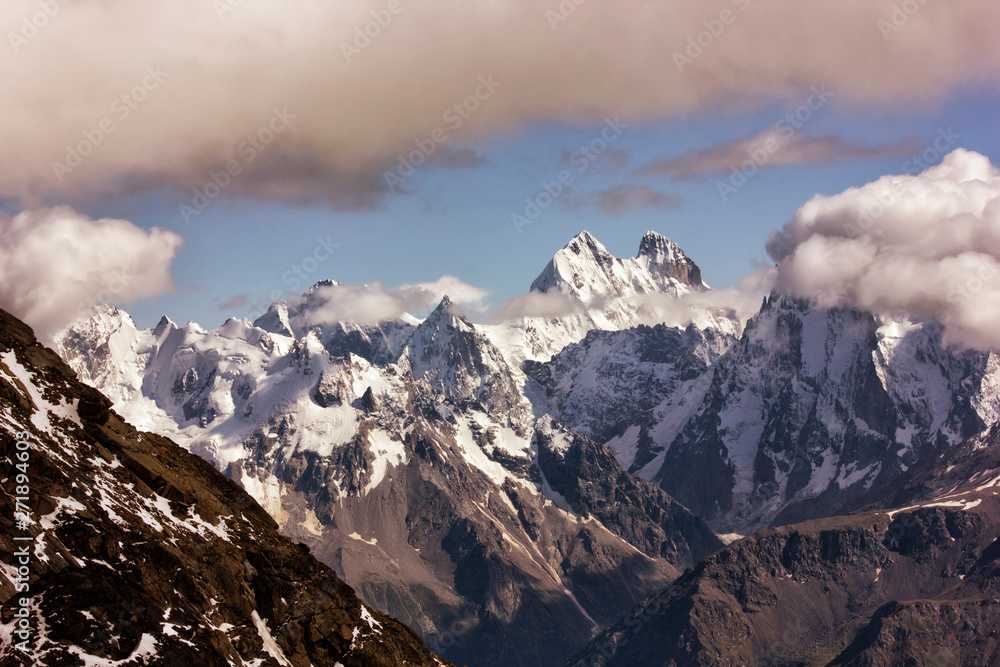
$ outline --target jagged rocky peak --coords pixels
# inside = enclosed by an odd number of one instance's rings
[[[165,315],[163,315],[152,332],[155,338],[159,338],[165,333],[178,328],[176,324],[171,319]]]
[[[707,285],[702,280],[700,269],[683,251],[678,245],[666,237],[654,231],[647,231],[641,240],[637,257],[638,262],[643,265],[652,273],[656,273],[697,289],[706,289]]]
[[[489,412],[517,415],[515,420],[520,421],[526,414],[527,408],[514,380],[512,370],[499,349],[461,313],[460,309],[446,295],[437,307],[414,331],[403,353],[403,362],[408,364],[414,379],[425,383],[432,392],[456,400],[472,399],[480,402]]]
[[[451,300],[449,296],[445,295],[437,307],[430,314],[421,326],[421,328],[433,328],[437,329],[448,328],[452,328],[465,331],[471,331],[475,329],[474,325],[466,318],[462,310],[455,304]]]

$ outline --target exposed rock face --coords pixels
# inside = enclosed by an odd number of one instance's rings
[[[395,361],[416,329],[416,324],[405,320],[390,320],[370,326],[362,327],[347,323],[338,323],[332,326],[325,344],[326,349],[334,356],[341,356],[349,351],[362,357],[375,365],[385,365]]]
[[[274,521],[249,495],[202,460],[160,436],[137,431],[110,410],[111,401],[76,379],[55,353],[37,344],[29,328],[0,310],[0,447],[11,462],[27,441],[28,528],[15,527],[14,480],[10,476],[0,492],[0,547],[5,565],[0,580],[0,662],[5,665],[195,665],[255,664],[260,665],[443,665],[407,626],[362,604],[348,586],[301,545],[279,535]],[[17,613],[27,595],[30,638],[21,651]],[[29,575],[22,581],[12,563],[25,544],[30,544]],[[32,541],[16,541],[14,537],[31,535]]]
[[[564,423],[602,443],[608,444],[616,450],[620,461],[631,472],[639,472],[663,451],[654,429],[665,419],[681,411],[674,409],[668,417],[663,410],[665,405],[695,404],[703,398],[710,378],[709,369],[735,340],[734,336],[690,325],[685,330],[661,325],[653,327],[642,326],[624,331],[591,330],[581,342],[569,345],[547,362],[525,361],[524,371],[545,393],[548,411]]]
[[[635,667],[701,664],[724,665],[993,665],[1000,659],[1000,565],[996,537],[1000,522],[1000,503],[994,492],[964,495],[950,506],[930,506],[820,520],[764,531],[739,541],[707,559],[596,638],[566,665],[570,666]]]
[[[665,417],[653,440],[664,452],[638,474],[658,481],[670,494],[705,518],[719,531],[745,533],[766,526],[837,514],[845,505],[892,480],[923,457],[977,433],[996,420],[997,361],[993,354],[946,351],[941,344],[939,325],[882,320],[858,311],[817,309],[790,297],[775,297],[767,301],[759,315],[749,321],[742,338],[723,355],[706,376],[707,392],[694,410],[667,403],[662,411]]]
[[[702,281],[700,269],[691,259],[687,257],[679,246],[662,235],[650,231],[645,234],[640,243],[636,263],[643,267],[653,275],[667,277],[678,283],[697,289],[704,289],[708,286]]]
[[[705,525],[654,485],[630,475],[621,467],[612,451],[583,436],[561,427],[548,416],[537,423],[535,437],[538,465],[548,486],[568,504],[577,515],[594,517],[610,530],[623,537],[648,556],[665,558],[670,562],[695,562],[719,549],[720,541]]]
[[[408,368],[413,378],[429,396],[442,397],[457,401],[470,401],[480,404],[487,413],[506,416],[512,424],[526,423],[529,416],[527,405],[520,393],[511,369],[498,348],[466,318],[459,313],[447,296],[438,306],[415,330],[401,358],[404,370]]]

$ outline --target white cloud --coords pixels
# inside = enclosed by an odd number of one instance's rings
[[[776,272],[772,267],[754,273],[741,279],[735,286],[729,288],[693,291],[678,297],[668,294],[656,293],[635,295],[630,301],[643,323],[650,325],[663,323],[669,326],[684,327],[693,322],[704,326],[706,312],[725,317],[734,317],[742,324],[759,311],[763,299],[773,287]]]
[[[170,265],[183,240],[177,233],[157,228],[146,231],[125,220],[105,219],[93,220],[67,207],[22,212],[12,217],[0,217],[0,306],[31,325],[42,342],[51,342],[52,335],[75,320],[91,307],[101,301],[121,303],[158,296],[173,289]]]
[[[945,325],[947,341],[979,349],[1000,349],[1000,173],[984,155],[957,148],[941,164],[916,175],[888,175],[859,188],[852,188],[833,196],[818,195],[799,209],[782,231],[771,234],[767,250],[778,263],[775,288],[809,298],[823,306],[851,306],[878,313],[906,313],[917,318],[939,318]]]
[[[577,4],[563,22],[550,19],[559,3],[468,1],[459,3],[407,1],[383,28],[374,22],[372,12],[386,12],[385,0],[277,0],[136,2],[108,0],[51,1],[59,13],[39,28],[30,25],[42,6],[35,0],[6,0],[0,4],[0,25],[7,26],[7,53],[0,60],[0,88],[7,103],[0,117],[0,195],[31,201],[176,186],[184,190],[179,205],[235,159],[242,170],[225,189],[225,194],[294,201],[325,199],[338,206],[372,206],[386,187],[381,175],[439,128],[448,135],[447,152],[467,149],[477,138],[544,121],[599,125],[617,114],[630,123],[719,108],[738,112],[777,99],[796,102],[809,87],[825,85],[837,93],[835,104],[900,105],[942,98],[966,86],[995,85],[1000,77],[1000,43],[988,27],[1000,24],[1000,2],[925,2],[886,38],[878,22],[893,20],[893,1],[849,0],[821,3],[794,0],[626,1]],[[266,129],[275,108],[295,116],[251,162],[236,147]],[[58,176],[52,167],[89,136],[94,137],[81,166]],[[499,84],[484,102],[474,98],[482,76]],[[735,17],[717,36],[707,31],[725,9]],[[358,53],[344,55],[366,26],[373,35]],[[673,56],[691,49],[703,51],[680,71]],[[162,82],[148,77],[147,66],[160,67]],[[469,98],[475,111],[452,111]]]
[[[482,310],[484,300],[488,293],[451,276],[442,276],[438,281],[404,285],[390,290],[380,281],[364,285],[345,285],[337,284],[318,287],[308,298],[310,306],[301,313],[296,322],[296,326],[305,327],[311,324],[327,324],[350,321],[360,325],[366,325],[400,317],[406,313],[414,314],[431,309],[446,295],[454,302],[476,310]]]
[[[504,303],[496,312],[490,320],[497,323],[526,317],[557,318],[583,311],[585,307],[578,299],[554,290],[547,292],[532,291],[524,295],[513,298]]]
[[[425,282],[412,285],[404,285],[394,290],[407,304],[408,311],[416,312],[437,304],[443,297],[448,296],[454,303],[461,304],[471,309],[480,311],[485,309],[485,302],[488,292],[468,284],[453,276],[446,275],[433,282]]]

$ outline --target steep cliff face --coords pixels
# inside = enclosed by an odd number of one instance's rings
[[[654,439],[663,420],[676,419],[683,411],[683,405],[701,403],[711,378],[709,369],[736,340],[735,336],[691,325],[683,329],[659,325],[653,327],[641,326],[623,331],[591,330],[581,342],[567,346],[548,362],[527,361],[523,366],[525,372],[544,394],[545,408],[562,422],[615,450],[621,463],[631,472],[643,471],[665,448]]]
[[[978,433],[996,420],[997,363],[994,355],[944,349],[938,324],[886,320],[856,311],[819,309],[785,295],[770,299],[757,317],[750,320],[741,339],[722,356],[702,382],[708,389],[695,409],[664,408],[666,417],[653,439],[664,452],[638,474],[659,481],[664,489],[721,531],[745,533],[766,526],[837,514],[848,503],[890,482],[923,457]]]
[[[38,345],[29,328],[0,310],[0,446],[9,466],[0,493],[0,548],[5,560],[0,578],[0,662],[6,665],[138,664],[269,665],[444,665],[407,626],[365,605],[332,570],[318,562],[305,547],[279,535],[274,521],[249,495],[202,460],[163,437],[135,430],[111,410],[111,402],[91,387],[81,384],[53,352]]]
[[[970,666],[996,664],[1000,657],[1000,446],[1000,428],[926,457],[888,486],[857,500],[860,513],[769,529],[740,540],[708,558],[618,622],[566,664],[576,666],[723,664],[728,665],[899,665]]]

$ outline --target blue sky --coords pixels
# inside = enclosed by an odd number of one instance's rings
[[[734,116],[712,112],[655,123],[632,123],[610,147],[625,154],[599,158],[584,174],[572,165],[573,187],[519,233],[510,216],[524,212],[526,202],[568,167],[559,158],[600,135],[601,126],[575,127],[550,123],[460,146],[474,148],[483,163],[471,169],[454,170],[424,165],[405,183],[410,193],[388,195],[379,209],[351,212],[336,211],[325,205],[299,207],[233,198],[216,200],[188,224],[177,210],[186,197],[174,189],[82,210],[93,216],[122,217],[146,228],[158,226],[175,230],[186,239],[173,265],[177,291],[152,300],[123,304],[142,326],[152,326],[161,315],[214,328],[228,317],[251,315],[276,292],[286,293],[325,278],[353,284],[381,280],[388,286],[434,280],[445,273],[490,291],[493,306],[524,292],[552,255],[580,230],[588,229],[617,256],[634,255],[643,232],[651,228],[678,242],[701,267],[707,283],[725,288],[767,262],[763,241],[815,193],[834,194],[890,173],[903,173],[907,155],[806,165],[764,166],[724,202],[717,184],[727,176],[709,172],[690,179],[636,176],[636,169],[648,163],[750,136],[774,125],[795,105],[778,104]],[[912,137],[929,148],[940,130],[951,128],[959,145],[1000,161],[1000,130],[995,121],[1000,101],[995,93],[973,90],[926,108],[861,109],[831,100],[804,123],[802,129],[812,136],[835,135],[854,142],[885,145]],[[644,184],[681,198],[679,205],[609,214],[599,211],[586,197],[624,183]],[[305,270],[320,238],[340,244],[331,257],[308,274]],[[307,277],[305,283],[292,272],[297,265]]]

